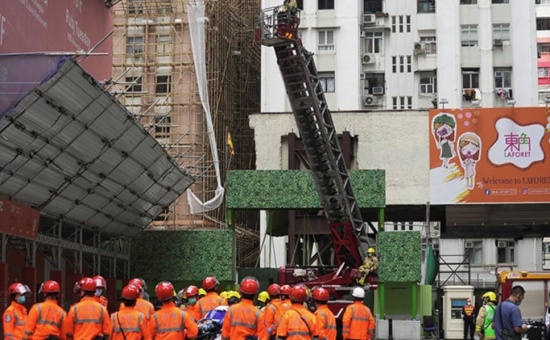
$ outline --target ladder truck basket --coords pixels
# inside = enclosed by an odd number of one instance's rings
[[[286,43],[290,40],[298,40],[298,27],[300,23],[300,11],[297,9],[292,10],[284,5],[283,6],[279,6],[267,8],[261,11],[259,15],[259,21],[255,33],[255,40],[265,46],[273,46]]]

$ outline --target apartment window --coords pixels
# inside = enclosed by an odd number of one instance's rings
[[[405,109],[405,97],[403,96],[401,96],[399,97],[400,101],[400,109]]]
[[[171,13],[172,11],[172,7],[171,0],[157,0],[158,8],[158,14],[161,15],[166,15]]]
[[[318,9],[321,10],[330,9],[334,9],[334,0],[318,0]]]
[[[546,17],[539,17],[541,18],[536,18],[536,26],[538,31],[549,30],[550,30],[550,18]]]
[[[478,44],[478,38],[477,25],[462,25],[461,28],[461,38],[462,46],[464,47],[473,46],[477,46]]]
[[[463,82],[463,89],[475,89],[479,88],[479,70],[477,69],[464,69],[462,70]]]
[[[304,9],[303,4],[303,0],[297,0],[297,5],[300,10],[303,10]]]
[[[402,33],[404,32],[404,18],[403,16],[399,16],[399,32]]]
[[[366,80],[365,87],[366,91],[368,89],[367,93],[372,94],[379,93],[380,91],[384,92],[385,83],[384,78],[384,73],[366,73]],[[376,88],[376,91],[373,89]]]
[[[169,93],[171,90],[171,77],[168,75],[157,75],[156,78],[156,93]]]
[[[396,33],[397,20],[397,16],[391,16],[392,26],[392,33]]]
[[[512,87],[511,83],[512,79],[512,73],[511,69],[495,68],[495,72],[494,76],[495,82],[495,88],[510,88]]]
[[[406,57],[407,67],[407,72],[410,73],[412,72],[412,57],[411,55],[407,55]]]
[[[464,253],[469,259],[469,263],[473,265],[482,265],[483,263],[483,242],[480,240],[466,240],[464,243]]]
[[[158,139],[161,139],[170,138],[171,123],[171,119],[170,116],[159,116],[154,118],[155,124],[155,132],[154,137]]]
[[[381,0],[364,0],[363,3],[364,12],[367,13],[379,13],[383,12],[383,1]]]
[[[157,54],[161,56],[165,56],[170,55],[171,51],[171,36],[169,35],[158,35],[157,38]]]
[[[547,100],[550,100],[550,92],[538,92],[538,99],[539,103],[546,103]],[[550,248],[549,249],[548,247],[548,252],[550,256]],[[546,244],[550,247],[550,243],[544,243]]]
[[[366,38],[365,53],[383,53],[383,33],[381,32],[366,32],[365,35]]]
[[[539,5],[543,4],[541,5],[550,5],[550,0],[536,0],[535,3],[535,4]]]
[[[332,30],[322,30],[318,32],[318,40],[319,38],[318,49],[320,51],[329,51],[334,50],[334,31]]]
[[[398,108],[398,103],[397,105],[398,101],[397,103],[398,98],[396,97],[392,97],[392,107],[394,110]]]
[[[435,0],[417,0],[417,8],[419,13],[424,13],[435,12]]]
[[[322,88],[325,93],[334,93],[335,91],[335,76],[334,72],[319,72],[319,81],[321,84]]]
[[[431,95],[436,93],[437,91],[437,78],[434,73],[429,72],[431,73],[421,73],[420,76],[420,93],[423,94],[429,94]]]
[[[430,37],[421,37],[420,40],[424,45],[425,46],[426,54],[436,54],[437,52],[437,44],[435,35]]]
[[[143,12],[143,0],[130,0],[128,6],[128,13],[131,14],[142,14]]]
[[[412,96],[407,96],[407,107],[408,109],[412,109]]]
[[[463,5],[470,5],[477,4],[477,0],[460,0],[460,4]]]
[[[396,56],[392,56],[392,71],[393,73],[397,73],[397,58]]]
[[[499,39],[502,41],[509,41],[510,39],[510,25],[508,24],[494,24],[493,27],[493,39]]]
[[[539,67],[538,70],[538,77],[540,78],[544,78],[548,77],[548,72],[549,68],[547,67]]]
[[[492,3],[495,4],[502,4],[509,3],[509,0],[492,0]]]
[[[515,263],[515,242],[513,241],[507,241],[497,240],[497,263],[500,264],[511,264]]]
[[[405,67],[404,63],[405,57],[403,56],[399,56],[399,71],[400,73],[404,73],[404,67]]]
[[[142,92],[142,79],[141,75],[136,77],[125,77],[125,83],[126,89],[125,87],[125,92]]]
[[[409,33],[411,32],[411,16],[407,16],[405,17],[406,21],[406,32]]]
[[[550,55],[550,43],[538,43],[537,46],[537,51],[540,59],[541,54],[542,55]]]
[[[135,57],[139,57],[143,55],[144,51],[144,40],[143,36],[127,36],[126,39],[126,52],[128,56],[132,55]]]

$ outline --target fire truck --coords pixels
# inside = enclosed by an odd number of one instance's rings
[[[300,9],[278,6],[261,10],[259,17],[259,24],[255,33],[255,39],[263,45],[273,47],[299,132],[305,148],[310,167],[330,230],[335,257],[335,267],[305,267],[298,268],[284,267],[279,270],[279,284],[303,284],[309,287],[323,287],[329,290],[334,301],[340,301],[343,296],[349,293],[359,276],[358,267],[363,263],[362,250],[375,244],[376,228],[369,222],[364,222],[354,195],[348,172],[338,140],[336,131],[318,74],[312,53],[305,49],[298,34],[298,27],[300,23]],[[376,289],[378,279],[376,275],[370,275],[367,279],[366,289]],[[338,305],[331,308],[337,314],[341,309]]]

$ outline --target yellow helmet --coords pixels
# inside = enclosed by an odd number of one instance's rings
[[[229,293],[228,291],[224,291],[220,293],[220,297],[225,298],[223,299],[227,299],[229,297]]]
[[[235,298],[240,299],[241,297],[240,293],[236,291],[232,290],[228,292],[227,297],[228,299],[233,298]]]
[[[491,301],[495,302],[497,301],[497,297],[495,293],[491,291],[489,291],[482,295],[482,299],[485,301]]]
[[[201,297],[205,296],[207,294],[206,292],[203,288],[199,288],[198,292],[198,296]]]
[[[373,247],[369,247],[366,251],[367,254],[375,254],[375,249]]]
[[[257,298],[257,300],[263,303],[266,303],[270,298],[269,293],[267,291],[263,291],[261,292],[260,292]]]

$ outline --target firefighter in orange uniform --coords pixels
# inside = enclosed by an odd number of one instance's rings
[[[200,320],[201,319],[201,315],[197,304],[198,294],[199,290],[197,286],[191,285],[185,289],[185,296],[187,300],[187,304],[185,308],[181,308],[191,315],[196,322]]]
[[[190,315],[176,306],[173,300],[174,292],[174,287],[170,282],[164,281],[157,284],[155,290],[157,299],[161,300],[163,305],[160,310],[156,311],[152,316],[149,325],[152,338],[156,340],[184,340],[186,335],[188,339],[193,339],[197,337],[198,333],[198,326]]]
[[[103,294],[106,290],[106,281],[102,276],[98,275],[93,277],[93,279],[96,283],[96,287],[95,297],[96,301],[100,303],[102,305],[107,309],[108,309],[108,300]]]
[[[274,320],[271,326],[267,331],[270,336],[275,336],[277,333],[277,328],[280,321],[285,312],[289,310],[292,306],[292,302],[289,298],[292,288],[290,285],[284,285],[280,287],[281,291],[280,297],[281,299],[280,307],[275,315]]]
[[[237,339],[244,339],[248,336],[257,336],[258,323],[261,312],[253,305],[254,299],[259,290],[259,283],[257,279],[253,277],[246,277],[241,281],[240,288],[241,298],[240,302],[230,306],[226,313],[222,328],[222,340]]]
[[[375,332],[375,321],[369,308],[362,303],[365,295],[365,290],[361,287],[356,287],[352,289],[351,295],[354,297],[354,302],[346,307],[343,317],[342,323],[343,329],[343,339],[355,339],[362,340],[373,339]]]
[[[227,300],[219,296],[216,289],[219,284],[218,280],[214,277],[206,277],[202,282],[202,288],[206,291],[206,295],[198,301],[198,308],[202,319],[204,318],[208,312],[219,306],[223,305],[227,305]]]
[[[111,327],[108,313],[105,307],[100,304],[96,301],[94,296],[97,287],[95,281],[90,277],[83,277],[77,284],[75,288],[79,290],[79,294],[81,297],[80,301],[70,308],[63,325],[64,331],[68,340],[93,339],[97,337],[101,337],[108,340]]]
[[[329,309],[327,304],[329,300],[329,293],[327,289],[321,288],[316,288],[313,292],[312,297],[316,306],[316,310],[314,314],[317,319],[317,323],[319,334],[319,340],[335,340],[337,335],[337,329],[335,317],[331,310]]]
[[[145,293],[145,284],[143,280],[138,278],[134,278],[129,281],[128,285],[133,285],[139,288],[140,292],[140,297],[136,300],[136,304],[134,309],[144,314],[148,321],[154,312],[154,307],[152,303],[148,301],[143,298]],[[121,304],[122,309],[123,304]]]
[[[111,319],[112,328],[111,329],[111,340],[152,340],[146,318],[142,313],[134,309],[137,300],[140,296],[140,290],[137,286],[131,285],[127,285],[122,289],[121,296],[124,305],[119,311],[112,314]]]
[[[39,340],[46,339],[50,336],[61,338],[63,322],[66,316],[66,312],[58,305],[58,297],[61,291],[60,286],[56,281],[50,280],[41,284],[39,291],[39,293],[43,293],[45,300],[41,303],[34,304],[29,313],[24,332],[23,340]]]
[[[280,298],[281,291],[281,287],[277,284],[274,283],[269,285],[267,291],[270,297],[270,300],[268,304],[265,308],[260,317],[259,327],[258,332],[258,337],[262,340],[269,340],[268,328],[269,330],[273,324],[275,320],[275,316],[280,307],[282,302]]]
[[[3,331],[5,340],[19,340],[23,338],[25,325],[27,320],[27,310],[24,304],[27,297],[31,295],[31,292],[28,286],[17,282],[10,285],[8,289],[8,293],[11,299],[11,304],[5,311],[3,314]]]
[[[291,307],[288,311],[284,313],[277,328],[277,339],[286,340],[307,340],[317,338],[318,334],[316,318],[303,304],[307,300],[308,294],[307,288],[301,285],[298,285],[293,287],[290,293]]]

